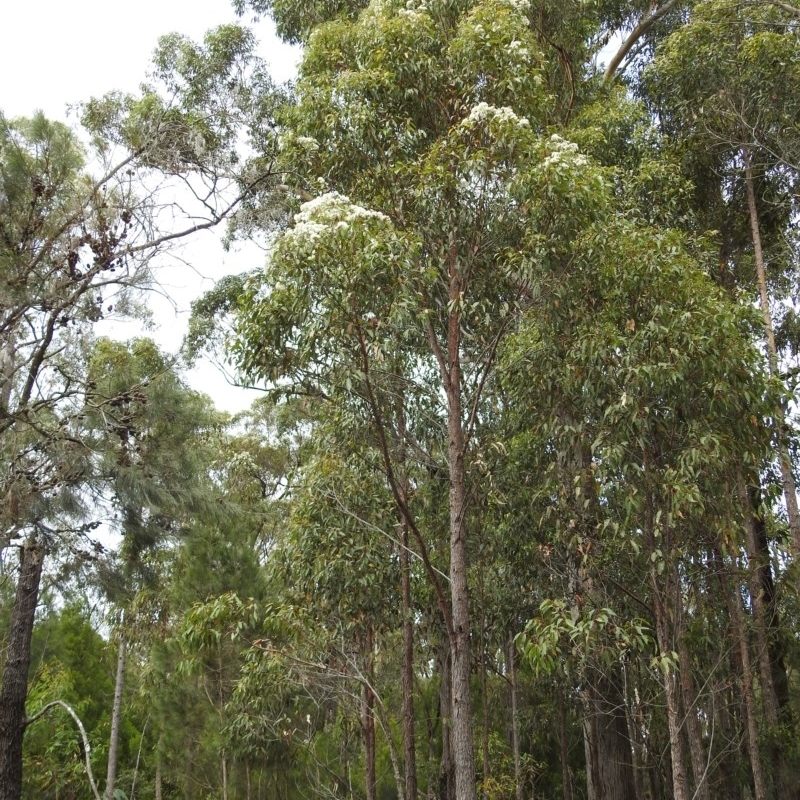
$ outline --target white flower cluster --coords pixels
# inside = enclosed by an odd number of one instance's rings
[[[548,141],[550,153],[543,161],[543,167],[548,168],[559,164],[564,163],[579,167],[583,167],[589,165],[589,160],[583,155],[579,153],[579,149],[576,143],[566,140],[557,134],[553,134]]]
[[[415,18],[428,13],[428,8],[424,1],[412,0],[407,0],[404,8],[399,9],[398,15],[409,18]]]
[[[526,118],[521,118],[509,107],[505,106],[500,108],[490,105],[485,102],[481,102],[472,108],[469,115],[462,123],[468,127],[476,124],[485,123],[490,123],[495,120],[506,123],[510,123],[522,127],[529,127],[529,120]]]
[[[283,134],[278,137],[278,148],[282,151],[288,149],[290,146],[295,145],[312,152],[318,150],[320,146],[318,141],[315,138],[307,136],[296,136],[293,134]]]
[[[318,151],[320,146],[319,143],[315,138],[307,136],[298,136],[295,140],[296,144],[305,149],[312,151]]]
[[[504,0],[506,4],[515,10],[523,14],[527,14],[530,10],[531,6],[530,0]]]
[[[302,205],[299,212],[295,216],[295,225],[284,236],[284,240],[288,240],[301,246],[313,246],[327,230],[347,230],[352,222],[358,219],[371,219],[388,220],[387,216],[380,212],[364,208],[351,202],[348,197],[333,191],[321,195]]]

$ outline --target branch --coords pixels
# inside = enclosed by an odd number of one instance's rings
[[[642,19],[638,25],[633,29],[616,54],[612,59],[608,65],[604,77],[604,83],[610,82],[622,61],[630,50],[638,40],[648,32],[653,25],[661,19],[674,7],[678,4],[680,0],[668,0],[661,7],[656,9],[647,17]]]
[[[31,725],[43,716],[51,709],[57,705],[65,709],[75,722],[80,732],[84,748],[85,761],[87,774],[95,800],[102,800],[97,787],[92,771],[90,758],[91,754],[91,747],[83,724],[75,711],[65,702],[61,700],[56,700],[47,704],[38,712],[31,717],[25,720],[25,727]]]

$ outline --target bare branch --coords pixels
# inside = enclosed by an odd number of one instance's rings
[[[61,707],[67,711],[77,725],[82,739],[84,750],[86,768],[87,774],[95,800],[102,800],[94,778],[91,766],[91,746],[83,724],[79,717],[72,707],[62,700],[56,700],[47,704],[38,712],[25,720],[25,727],[28,727],[42,717],[53,708],[57,706]]]
[[[608,64],[604,77],[604,82],[610,82],[624,58],[637,41],[643,36],[661,19],[681,1],[679,0],[668,0],[662,6],[656,9],[647,17],[642,19],[638,25],[633,29],[615,55]]]

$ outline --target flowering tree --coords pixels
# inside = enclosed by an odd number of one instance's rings
[[[456,797],[470,800],[476,793],[470,694],[471,626],[467,575],[470,499],[479,493],[471,466],[481,445],[477,433],[499,346],[525,310],[543,301],[549,271],[565,266],[574,234],[593,220],[609,196],[602,172],[570,141],[545,131],[553,103],[544,86],[546,65],[529,22],[527,0],[486,0],[474,4],[418,3],[373,2],[354,23],[334,23],[318,28],[309,41],[298,87],[299,102],[287,122],[282,150],[303,193],[320,186],[325,193],[301,207],[293,226],[277,240],[265,270],[252,276],[243,300],[234,354],[245,375],[333,400],[368,421],[400,517],[408,527],[435,594],[448,641],[452,666],[451,745]],[[449,569],[446,585],[431,563],[429,552],[435,537],[421,524],[421,509],[409,492],[410,450],[417,460],[440,465],[449,477]],[[428,425],[410,430],[405,423],[410,403],[426,410]]]

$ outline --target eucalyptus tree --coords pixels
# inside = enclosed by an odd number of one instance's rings
[[[291,229],[277,239],[264,272],[252,274],[244,294],[233,354],[244,374],[360,408],[370,424],[397,510],[411,531],[415,550],[424,563],[447,633],[452,669],[452,744],[457,798],[475,796],[470,688],[471,630],[467,578],[468,514],[476,427],[500,343],[521,315],[547,288],[547,273],[568,259],[575,234],[592,219],[607,190],[602,174],[569,140],[544,134],[555,105],[546,88],[549,67],[530,21],[527,3],[490,1],[475,4],[402,6],[372,3],[355,21],[321,25],[309,39],[297,89],[297,103],[285,123],[284,151],[305,191],[319,183],[330,190],[302,206]],[[394,409],[403,392],[420,398],[430,421],[424,441],[415,438],[411,412],[402,434],[410,457],[444,467],[448,476],[448,583],[444,583],[430,561],[431,533],[422,529],[414,498],[407,496],[397,448],[401,427]]]
[[[705,205],[703,222],[720,231],[719,277],[722,281],[745,288],[757,297],[763,320],[763,336],[771,374],[777,379],[783,374],[777,341],[791,341],[796,275],[797,244],[793,221],[797,214],[796,189],[798,178],[796,120],[800,107],[795,87],[800,71],[800,49],[796,36],[797,12],[790,7],[769,3],[758,5],[723,2],[698,3],[686,23],[658,45],[652,64],[645,69],[640,90],[661,116],[663,126],[672,139],[671,147],[682,154],[698,198]],[[780,471],[792,550],[800,552],[800,526],[795,475],[790,453],[791,421],[786,419],[786,410],[777,410],[776,427],[780,440],[777,461]],[[785,318],[788,335],[775,337]]]

